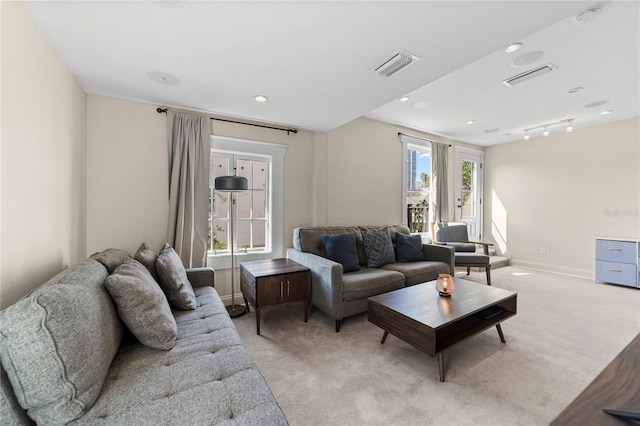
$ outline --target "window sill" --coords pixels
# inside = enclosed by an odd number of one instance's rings
[[[215,254],[212,252],[207,253],[207,266],[218,270],[229,269],[231,268],[231,253]],[[234,261],[236,269],[242,262],[275,258],[273,251],[265,251],[263,252],[246,252],[234,253],[235,260]]]

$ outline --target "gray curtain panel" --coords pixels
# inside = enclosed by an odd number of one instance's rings
[[[436,223],[440,221],[448,221],[450,213],[449,211],[448,188],[448,145],[434,142],[432,142],[432,178],[436,196],[431,211],[433,212],[432,223]]]
[[[208,210],[211,126],[209,117],[200,116],[177,112],[168,111],[169,165],[169,207],[168,242],[176,251],[187,268],[206,266],[206,261],[208,226]]]

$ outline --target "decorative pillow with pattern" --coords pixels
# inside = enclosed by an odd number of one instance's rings
[[[362,232],[364,249],[367,259],[367,267],[371,268],[378,267],[395,262],[395,254],[392,241],[387,228],[383,228],[379,230],[370,232],[364,231]]]
[[[327,258],[335,262],[341,263],[343,266],[343,272],[349,272],[358,271],[360,268],[357,252],[355,235],[352,233],[341,233],[343,234],[321,235],[321,239],[325,248],[327,254]]]

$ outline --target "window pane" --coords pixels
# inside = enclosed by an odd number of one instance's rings
[[[406,200],[407,216],[407,223],[411,232],[429,232],[427,224],[429,215],[428,213],[431,189],[431,153],[429,148],[413,145],[407,148],[406,168],[407,172],[406,178],[407,186]]]
[[[237,246],[238,252],[242,252],[251,247],[250,237],[251,235],[250,231],[251,221],[237,221],[237,226],[235,230],[236,232]]]
[[[252,160],[244,159],[238,159],[236,164],[237,170],[237,176],[241,176],[247,178],[248,182],[248,188],[252,188],[252,178],[251,174],[252,168]]]
[[[263,161],[253,160],[253,184],[252,188],[257,189],[266,189],[267,175],[267,162]]]
[[[216,155],[211,157],[211,170],[210,172],[214,179],[216,177],[223,176],[229,176],[229,157]],[[213,179],[211,181],[213,186]]]
[[[214,192],[213,214],[213,218],[222,219],[228,219],[229,211],[229,198],[231,193],[227,192]]]
[[[252,217],[255,219],[264,219],[266,216],[266,191],[253,191],[253,213]]]
[[[462,207],[462,211],[461,213],[462,217],[475,217],[474,210],[472,192],[468,191],[463,191],[462,194],[462,201],[461,199]]]
[[[225,221],[213,220],[213,226],[210,230],[210,234],[212,241],[212,250],[226,250],[228,247],[227,240],[228,242],[228,237],[227,222]]]
[[[242,192],[236,192],[236,199],[238,207],[237,210],[237,219],[251,219],[251,191],[244,191]]]
[[[258,221],[254,220],[252,224],[253,248],[264,248],[266,245],[266,221]]]

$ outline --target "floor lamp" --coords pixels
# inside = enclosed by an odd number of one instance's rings
[[[230,211],[230,224],[229,228],[231,256],[231,290],[232,302],[231,306],[227,306],[227,310],[231,318],[235,318],[243,315],[246,313],[246,309],[244,305],[235,305],[235,291],[234,278],[235,274],[234,253],[235,238],[234,229],[234,208],[236,203],[235,196],[235,192],[248,190],[248,183],[247,178],[233,175],[235,176],[223,176],[215,178],[214,186],[216,191],[229,192],[231,200]]]

